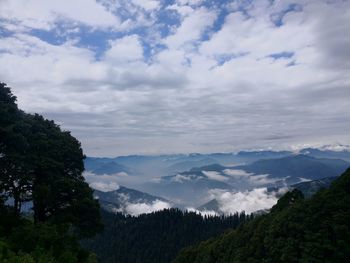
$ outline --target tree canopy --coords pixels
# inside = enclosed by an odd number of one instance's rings
[[[84,156],[80,142],[67,131],[63,131],[58,125],[38,114],[28,114],[18,109],[16,98],[6,84],[0,82],[0,202],[2,215],[6,214],[8,218],[12,217],[16,219],[12,223],[4,217],[2,226],[6,228],[6,224],[18,227],[23,227],[24,222],[21,217],[21,207],[23,203],[31,203],[35,228],[43,227],[44,231],[55,232],[57,227],[68,235],[72,235],[77,238],[92,236],[101,229],[98,201],[93,198],[93,192],[84,179],[82,175],[84,168]],[[13,234],[7,231],[7,235],[11,236]]]

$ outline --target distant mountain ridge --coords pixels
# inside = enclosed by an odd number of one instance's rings
[[[269,174],[269,177],[274,178],[278,178],[285,177],[289,184],[297,183],[299,178],[300,180],[301,178],[313,180],[326,177],[331,177],[339,175],[343,172],[349,167],[349,163],[343,160],[339,159],[334,159],[318,158],[312,157],[308,155],[299,154],[297,155],[289,156],[281,158],[275,159],[260,160],[248,165],[236,166],[235,169],[241,169],[249,173],[260,174]]]
[[[118,163],[115,160],[107,158],[101,158],[87,157],[84,162],[86,170],[95,174],[99,175],[106,174],[110,175],[119,173],[123,172],[126,173],[130,173],[130,168]]]
[[[343,150],[337,151],[325,149],[310,148],[306,148],[299,151],[300,155],[301,154],[312,156],[318,158],[327,158],[344,159],[342,160],[350,161],[350,152],[347,150]]]
[[[115,180],[126,186],[136,187],[142,191],[171,200],[180,207],[199,207],[209,199],[209,191],[216,189],[231,191],[244,191],[260,187],[278,187],[296,184],[308,180],[315,180],[327,177],[332,177],[342,173],[350,165],[346,160],[334,158],[340,156],[350,156],[350,152],[344,151],[340,152],[304,149],[300,151],[305,154],[297,154],[286,151],[279,152],[271,151],[244,151],[236,153],[191,154],[187,155],[133,156],[125,156],[114,158],[86,158],[86,169],[98,174],[105,174],[116,175]],[[145,178],[142,182],[137,185],[138,178]],[[313,153],[323,158],[312,157]],[[122,171],[131,176],[122,176]],[[184,171],[180,171],[186,167],[192,167]],[[99,180],[96,176],[93,180]],[[191,165],[200,165],[194,167]],[[219,162],[213,163],[214,160]]]
[[[169,201],[161,197],[155,196],[133,189],[121,186],[116,190],[112,191],[104,192],[98,190],[94,190],[94,194],[95,198],[98,198],[101,207],[107,211],[115,213],[117,212],[128,213],[127,206],[131,204],[140,204],[151,205],[155,202],[159,201],[170,204]]]
[[[212,210],[217,211],[217,204],[213,203],[204,205],[193,202],[196,201],[202,201],[206,194],[209,190],[220,189],[233,192],[250,190],[255,188],[268,187],[278,188],[299,183],[308,180],[315,180],[327,177],[333,177],[338,175],[345,171],[350,165],[348,162],[336,159],[316,158],[305,155],[293,155],[276,159],[259,160],[251,164],[231,167],[226,167],[218,164],[214,164],[196,168],[193,168],[189,171],[163,177],[150,188],[150,192],[156,191],[160,195],[168,194],[170,199],[186,197],[202,210]],[[216,205],[213,209],[214,204]]]
[[[92,171],[97,174],[110,173],[123,171],[128,173],[143,174],[141,173],[156,174],[159,176],[168,175],[177,172],[182,172],[187,171],[194,167],[198,167],[217,163],[221,165],[228,166],[243,164],[250,164],[259,160],[266,159],[276,159],[294,155],[299,153],[305,155],[316,158],[339,159],[350,161],[350,151],[346,150],[336,151],[326,149],[306,148],[296,152],[288,151],[274,151],[270,150],[252,151],[240,151],[236,153],[217,153],[201,154],[197,153],[187,154],[180,154],[158,155],[151,156],[147,155],[138,155],[122,156],[110,158],[96,157],[87,157],[85,160],[85,167],[87,171]]]

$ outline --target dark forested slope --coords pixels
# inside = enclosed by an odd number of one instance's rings
[[[319,192],[309,199],[304,199],[302,193],[298,190],[294,190],[283,196],[267,215],[259,217],[246,224],[242,225],[238,229],[227,232],[219,237],[203,242],[196,246],[184,249],[173,262],[178,263],[243,262],[350,262],[350,168],[335,181],[330,188]]]
[[[137,217],[133,217],[120,214],[111,214],[102,210],[102,215],[105,228],[103,234],[97,236],[92,240],[83,241],[84,246],[97,254],[100,263],[114,263],[119,262],[126,263],[137,262],[148,263],[170,262],[182,248],[222,233],[227,229],[236,227],[250,218],[244,214],[237,214],[225,217],[204,217],[193,212],[186,212],[176,209],[170,209],[147,214],[143,214]]]

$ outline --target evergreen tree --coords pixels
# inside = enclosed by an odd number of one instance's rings
[[[77,239],[94,235],[101,229],[100,215],[98,201],[93,198],[93,192],[85,181],[82,175],[84,168],[83,162],[84,156],[79,142],[69,132],[61,130],[59,126],[37,114],[33,115],[25,113],[17,108],[16,97],[12,95],[11,90],[4,83],[0,83],[0,223],[0,262],[87,262],[91,259],[89,253],[79,247]],[[33,222],[21,216],[21,203],[31,201],[33,205]]]

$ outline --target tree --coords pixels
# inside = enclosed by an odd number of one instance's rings
[[[26,116],[23,112],[19,110],[16,104],[16,97],[12,95],[10,88],[3,83],[0,83],[0,176],[0,194],[2,198],[6,200],[12,198],[14,203],[13,208],[15,213],[19,214],[21,207],[21,203],[29,200],[30,193],[31,177],[29,176],[28,165],[26,155],[28,148],[28,142],[26,136],[28,126],[26,122]]]
[[[0,83],[0,191],[0,195],[5,201],[13,198],[13,209],[16,215],[20,213],[22,202],[29,201],[33,202],[34,219],[36,223],[49,221],[58,224],[68,224],[74,227],[77,234],[82,236],[93,234],[101,228],[99,221],[99,208],[98,201],[93,198],[92,191],[84,180],[82,173],[84,169],[84,156],[80,142],[67,131],[62,131],[60,127],[52,121],[45,119],[39,114],[31,115],[19,110],[16,104],[16,98],[4,83]]]
[[[5,83],[0,83],[0,241],[0,262],[42,262],[61,263],[96,262],[93,255],[81,248],[78,239],[95,234],[101,227],[98,201],[93,198],[92,190],[84,180],[82,173],[84,169],[83,159],[84,155],[80,143],[68,131],[64,131],[52,121],[48,120],[37,114],[28,114],[18,109],[15,97]],[[21,216],[21,203],[30,201],[33,205],[34,220]]]

